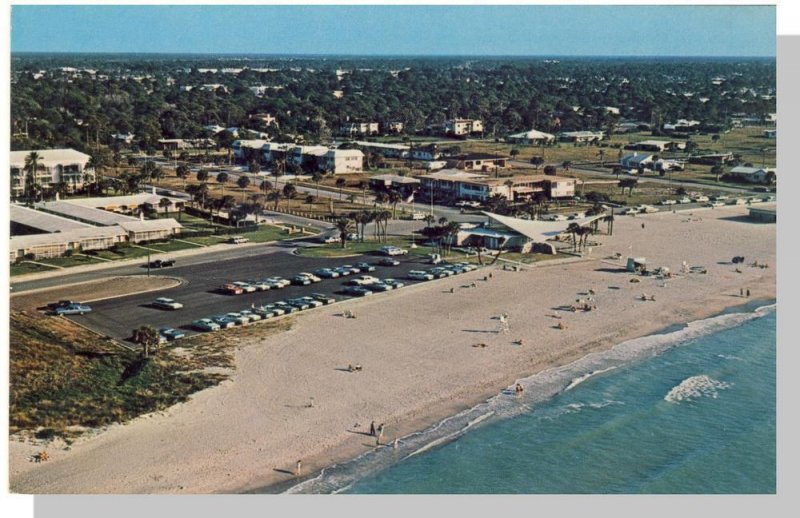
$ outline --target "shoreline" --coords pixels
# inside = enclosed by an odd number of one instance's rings
[[[37,445],[10,442],[10,490],[34,493],[224,493],[267,491],[316,476],[321,468],[346,461],[374,448],[374,439],[363,434],[370,421],[387,423],[386,442],[426,428],[489,399],[519,380],[625,342],[760,300],[776,299],[775,268],[743,267],[739,274],[728,261],[737,254],[775,265],[775,226],[741,221],[746,208],[735,207],[702,213],[702,217],[671,213],[617,219],[614,236],[597,236],[602,245],[590,261],[555,264],[515,273],[491,267],[406,290],[354,301],[346,307],[358,312],[358,319],[343,319],[336,305],[301,316],[293,329],[276,336],[249,338],[238,343],[234,378],[162,413],[144,416],[76,442],[70,451],[54,451],[48,464],[32,465],[25,458]],[[708,274],[679,275],[663,284],[653,277],[634,277],[606,259],[617,250],[631,256],[647,256],[650,268],[663,265],[678,273],[682,261],[707,267]],[[563,309],[591,288],[596,291],[597,310],[578,314]],[[499,333],[497,314],[509,314],[510,333]],[[353,362],[364,364],[364,372],[351,373],[342,368]],[[290,475],[298,458],[303,460],[304,477]],[[640,293],[657,294],[657,301],[640,301]],[[750,299],[739,297],[739,289],[751,289]],[[566,322],[568,329],[558,330],[556,322]],[[481,280],[489,271],[495,275],[491,281]],[[525,345],[515,346],[512,341],[523,338]],[[477,288],[464,287],[473,280]],[[313,396],[313,408],[306,407]]]
[[[448,414],[447,407],[438,407],[429,415],[421,416],[398,428],[397,437],[402,440],[412,435],[421,434],[440,424],[477,408],[500,396],[517,382],[532,378],[554,369],[567,369],[594,354],[602,354],[623,343],[653,336],[666,335],[684,329],[692,323],[706,321],[713,318],[730,314],[746,314],[753,313],[759,309],[776,305],[778,300],[774,298],[753,299],[748,302],[723,307],[713,311],[709,314],[686,322],[677,322],[644,335],[628,337],[609,346],[591,350],[564,363],[556,363],[545,365],[540,369],[517,378],[511,384],[500,387],[494,392],[490,389],[470,402],[452,405]],[[308,464],[316,467],[315,471],[304,476],[293,480],[276,481],[263,486],[251,485],[236,491],[240,494],[282,494],[324,475],[326,470],[353,462],[375,451],[347,447],[343,445],[340,450],[336,450],[328,455],[329,459],[339,459],[319,466],[312,461]],[[557,391],[536,401],[546,401],[562,392]],[[643,360],[641,358],[634,358],[624,363],[626,364]],[[390,440],[382,444],[388,447]],[[457,440],[457,435],[451,439]],[[438,446],[438,439],[434,439]],[[450,441],[445,440],[443,445]]]

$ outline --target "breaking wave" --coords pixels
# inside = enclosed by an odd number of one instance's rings
[[[669,402],[678,403],[684,401],[692,401],[704,397],[717,398],[719,391],[729,388],[731,384],[713,379],[706,375],[697,375],[685,379],[678,385],[674,387],[665,395],[664,400]]]

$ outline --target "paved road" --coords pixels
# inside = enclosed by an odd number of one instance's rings
[[[129,338],[132,330],[147,323],[156,327],[168,326],[183,329],[189,334],[191,320],[247,309],[254,303],[267,303],[307,295],[313,292],[320,292],[335,296],[337,300],[350,298],[336,293],[344,287],[343,283],[354,276],[336,279],[325,279],[321,282],[306,286],[290,286],[282,289],[238,295],[225,295],[217,292],[217,288],[226,282],[276,276],[288,277],[301,271],[312,271],[323,266],[337,266],[362,261],[377,262],[379,256],[362,256],[355,258],[324,259],[300,257],[287,253],[261,254],[232,259],[181,265],[163,271],[165,275],[176,276],[186,280],[183,285],[166,290],[105,300],[92,303],[93,311],[87,315],[70,317],[102,334],[123,340]],[[411,284],[405,276],[409,270],[432,267],[419,257],[403,257],[398,267],[376,267],[376,271],[368,274],[381,278],[397,278]],[[184,308],[177,311],[165,311],[150,307],[148,303],[160,296],[170,297],[184,304]]]

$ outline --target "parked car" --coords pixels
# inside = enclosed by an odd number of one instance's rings
[[[693,201],[697,203],[709,202],[709,198],[707,196],[703,195],[697,195],[693,197]]]
[[[354,264],[354,267],[358,268],[361,272],[373,272],[377,269],[376,268],[368,263],[364,262],[358,262]]]
[[[264,280],[247,280],[246,283],[256,288],[256,291],[267,291],[273,288],[273,284],[268,282]]]
[[[278,301],[274,303],[275,307],[280,309],[284,311],[285,314],[293,313],[299,310],[296,307],[291,305],[284,301]]]
[[[301,286],[309,285],[312,283],[311,279],[306,276],[300,275],[296,275],[290,278],[292,284],[297,285],[303,285]]]
[[[407,273],[407,278],[415,280],[421,280],[425,281],[434,279],[433,275],[427,272],[419,270],[412,270]]]
[[[92,311],[92,309],[89,305],[74,303],[69,305],[65,306],[58,307],[52,312],[57,315],[72,315],[76,314],[81,315]]]
[[[60,307],[65,307],[73,305],[80,305],[80,302],[68,300],[60,300],[60,301],[47,304],[47,309],[54,310]]]
[[[220,325],[210,319],[206,318],[202,318],[194,321],[190,324],[193,328],[198,330],[208,332],[212,331],[216,331],[220,329]]]
[[[281,288],[285,287],[291,284],[290,280],[281,277],[275,276],[269,278],[267,278],[266,281],[274,284]]]
[[[462,262],[458,263],[454,263],[457,265],[463,268],[464,270],[468,272],[477,270],[476,266],[470,263],[465,262]]]
[[[170,310],[177,310],[183,308],[183,304],[176,301],[170,298],[161,297],[154,300],[151,304],[151,306],[156,308]]]
[[[275,311],[268,307],[261,305],[263,306],[255,306],[251,311],[262,318],[260,319],[266,319],[271,318],[277,315]],[[280,313],[283,314],[283,312]]]
[[[663,200],[658,204],[663,205],[673,205],[677,204],[677,201],[673,199],[667,199]]]
[[[730,200],[726,203],[729,205],[744,205],[748,202],[744,199],[740,198]]]
[[[371,283],[363,286],[367,289],[374,292],[381,292],[393,290],[393,286],[387,284],[382,281],[378,281],[380,282]]]
[[[713,201],[725,201],[729,199],[729,197],[725,195],[714,195],[716,196],[712,196],[709,198]]]
[[[285,310],[276,306],[274,303],[269,303],[256,308],[256,312],[267,313],[272,313],[272,316],[280,316],[285,314]],[[264,317],[267,318],[269,317]]]
[[[692,202],[693,201],[689,198],[684,196],[684,197],[681,198],[677,200],[677,203],[682,204],[687,204]]]
[[[249,316],[243,315],[239,312],[229,312],[224,315],[227,317],[238,325],[244,325],[250,322]]]
[[[425,218],[425,213],[415,212],[411,214],[411,220],[417,221],[426,219]]]
[[[347,282],[348,285],[363,286],[379,282],[379,279],[375,277],[367,275],[362,275]]]
[[[380,248],[379,251],[381,253],[388,256],[407,255],[409,251],[395,246],[388,245]]]
[[[311,297],[327,305],[336,302],[336,299],[333,297],[331,297],[321,293],[313,293],[312,292]]]
[[[390,286],[394,289],[398,289],[406,285],[405,284],[405,283],[392,278],[387,278],[382,280],[383,283]]]
[[[347,264],[340,267],[348,270],[353,274],[357,274],[362,272],[362,270],[354,265]]]
[[[314,271],[314,274],[321,278],[337,278],[341,275],[339,273],[330,268],[321,268]]]
[[[249,239],[243,236],[232,236],[226,241],[230,244],[241,244],[248,243]]]
[[[288,299],[287,298],[286,303],[296,308],[301,311],[305,310],[310,308],[310,305],[304,301],[303,301],[298,298],[294,298],[292,299]]]
[[[149,263],[150,268],[161,268],[174,266],[175,262],[175,260],[169,259],[170,260],[166,260],[156,259],[158,260],[154,260]]]
[[[434,278],[442,278],[454,275],[454,272],[446,268],[442,267],[435,267],[428,270],[428,272],[434,276]]]
[[[329,244],[333,243],[337,243],[340,241],[339,237],[332,235],[331,236],[327,236],[320,239],[322,243]]]
[[[245,292],[248,293],[252,293],[256,291],[258,289],[254,286],[249,284],[249,283],[241,281],[236,281],[231,284],[240,288]]]
[[[320,307],[324,305],[324,302],[321,301],[316,299],[311,296],[302,296],[304,297],[299,297],[297,300],[307,304],[311,307],[316,308],[316,307]]]
[[[246,309],[238,312],[240,315],[247,318],[252,322],[255,321],[261,321],[264,317],[263,315],[255,311],[255,308],[252,309]]]
[[[379,260],[378,263],[381,266],[396,266],[400,265],[400,262],[390,257],[384,257]]]
[[[217,324],[220,328],[224,329],[233,327],[238,323],[233,319],[226,315],[218,315],[211,317],[212,321]]]
[[[340,267],[335,267],[334,269],[333,267],[333,271],[339,274],[339,276],[348,276],[352,274],[353,274],[353,272],[350,268]]]
[[[343,291],[345,294],[353,296],[365,296],[373,294],[371,291],[363,287],[357,286],[347,286]]]
[[[184,332],[171,327],[164,327],[159,329],[159,334],[165,338],[170,341],[171,341],[186,337]]]
[[[300,272],[298,275],[307,277],[312,282],[316,283],[317,282],[321,282],[321,278],[311,273],[307,272]]]
[[[724,206],[724,203],[720,201],[714,201],[707,204],[705,205],[708,207],[715,208]]]
[[[224,293],[234,295],[239,295],[244,293],[244,290],[240,287],[236,285],[231,283],[227,283],[222,286],[221,289]]]

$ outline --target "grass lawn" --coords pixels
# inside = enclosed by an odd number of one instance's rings
[[[97,256],[113,260],[117,260],[137,258],[146,257],[148,254],[148,250],[136,247],[119,247],[116,251],[108,250],[97,251]],[[156,254],[159,252],[149,252],[152,254]]]
[[[42,263],[62,267],[69,267],[87,264],[97,264],[105,261],[82,255],[76,255],[71,257],[63,257],[44,259],[37,261]]]
[[[225,242],[229,236],[204,236],[202,237],[182,237],[181,239],[189,242],[206,246],[214,245]]]
[[[261,242],[275,241],[291,237],[296,237],[304,235],[298,232],[290,234],[286,231],[278,227],[270,225],[260,225],[259,230],[251,232],[245,232],[241,234],[252,242],[260,243]]]
[[[147,247],[165,252],[178,251],[178,250],[191,249],[197,248],[197,247],[185,242],[173,240],[166,243],[147,244]]]
[[[23,262],[18,264],[12,264],[10,268],[10,274],[11,276],[27,274],[28,273],[34,273],[46,271],[50,271],[56,269],[36,264],[27,262]]]

